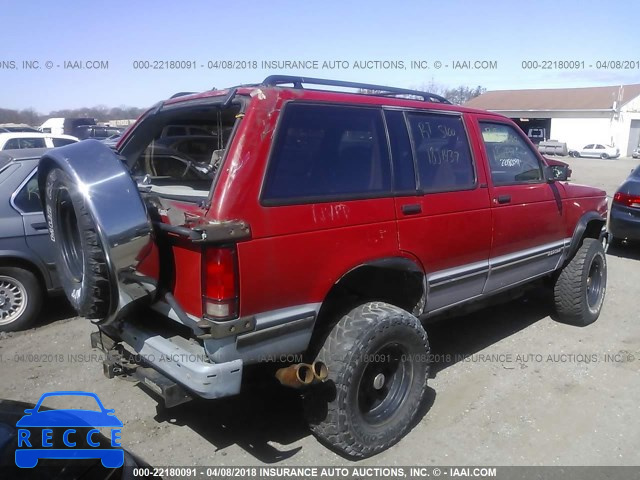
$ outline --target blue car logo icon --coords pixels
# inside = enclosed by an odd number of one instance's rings
[[[23,468],[34,468],[40,459],[100,459],[103,466],[109,468],[118,468],[124,464],[124,453],[120,445],[122,423],[115,415],[113,410],[105,408],[96,393],[77,391],[60,391],[43,394],[34,408],[25,410],[25,415],[17,422],[18,432],[18,447],[15,453],[16,466]],[[89,397],[95,399],[98,409],[94,410],[76,409],[40,410],[44,400],[51,397]],[[108,440],[100,432],[99,427],[110,430]]]

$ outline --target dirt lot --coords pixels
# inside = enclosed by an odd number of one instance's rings
[[[640,249],[636,247],[609,251],[609,284],[604,309],[598,322],[583,329],[557,323],[549,317],[551,308],[543,291],[537,291],[518,301],[427,326],[434,354],[442,356],[433,368],[422,420],[404,440],[383,454],[360,463],[366,465],[640,465],[638,418],[640,414],[640,321],[637,301],[640,290]],[[38,329],[0,336],[1,369],[0,398],[36,402],[43,392],[54,390],[87,390],[96,392],[124,423],[123,444],[152,465],[344,465],[352,463],[321,446],[304,426],[301,405],[296,393],[277,386],[271,378],[234,398],[219,401],[191,403],[169,410],[156,410],[156,402],[135,384],[120,380],[108,380],[103,376],[101,363],[89,345],[89,335],[95,328],[86,320],[75,318],[64,300],[49,301]],[[630,159],[610,161],[567,158],[574,170],[572,181],[604,187],[610,195],[638,161]],[[29,355],[48,355],[49,362],[38,361]]]

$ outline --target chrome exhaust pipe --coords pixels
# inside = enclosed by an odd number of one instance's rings
[[[324,382],[328,377],[328,369],[325,363],[321,361],[316,361],[311,365],[311,369],[313,373],[314,378],[313,379],[313,383],[317,383]]]
[[[304,363],[300,363],[298,364],[294,364],[277,370],[275,376],[282,385],[294,388],[301,388],[309,385],[313,382],[315,377],[313,369],[311,365]]]

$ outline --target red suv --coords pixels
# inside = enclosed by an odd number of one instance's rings
[[[107,360],[107,374],[125,372],[145,380],[172,405],[194,396],[212,399],[239,393],[244,366],[264,362],[280,363],[277,378],[286,385],[303,388],[311,429],[323,442],[350,456],[370,456],[394,444],[410,429],[426,388],[429,366],[429,343],[421,321],[459,306],[518,291],[537,279],[552,285],[558,318],[583,326],[596,320],[601,312],[606,288],[605,229],[607,202],[604,190],[566,183],[566,165],[549,166],[523,132],[507,117],[454,105],[430,93],[374,85],[275,75],[261,83],[196,94],[180,94],[151,108],[122,137],[115,152],[96,141],[89,140],[52,151],[40,160],[39,183],[64,289],[76,310],[99,326],[92,343],[106,349],[120,348],[121,341],[143,361],[141,366]],[[179,151],[157,143],[166,125],[199,125],[215,139],[203,143],[200,135]],[[309,89],[304,85],[329,86],[336,90]]]

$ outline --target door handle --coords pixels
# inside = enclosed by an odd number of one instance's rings
[[[31,227],[35,230],[45,230],[49,227],[48,226],[46,222],[38,222],[34,223],[31,223]]]
[[[511,202],[511,195],[506,195],[506,194],[504,195],[499,195],[497,198],[497,202],[500,204],[505,204]]]
[[[406,215],[411,215],[418,214],[422,212],[421,206],[418,204],[407,204],[402,206],[402,213]]]

